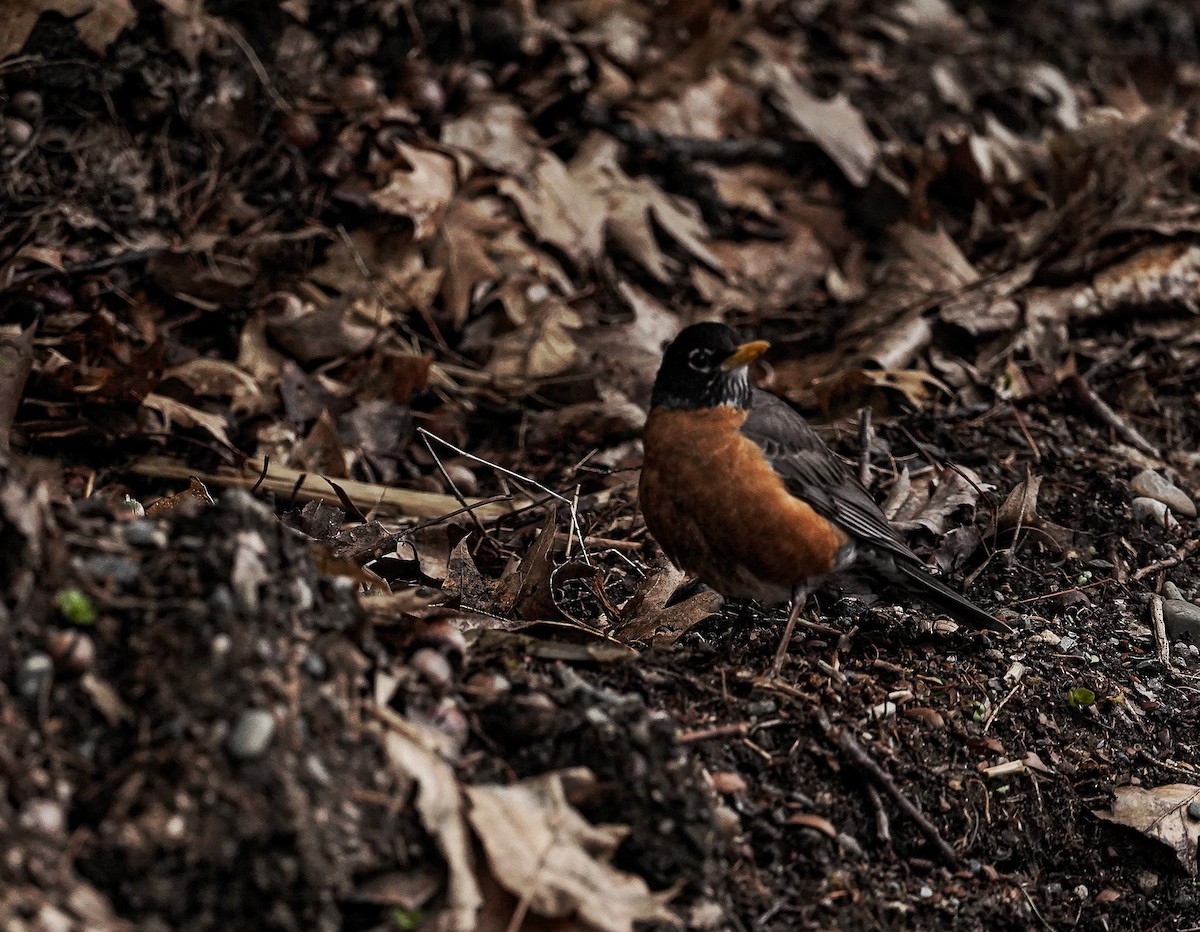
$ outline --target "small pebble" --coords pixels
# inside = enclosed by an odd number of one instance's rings
[[[1188,495],[1155,471],[1147,469],[1135,476],[1131,483],[1131,487],[1138,495],[1158,501],[1180,515],[1194,519],[1197,515],[1197,506]]]
[[[701,900],[690,907],[688,918],[688,928],[702,931],[719,929],[724,925],[725,917],[724,909],[719,904],[712,900]]]
[[[1180,600],[1184,599],[1183,593],[1174,582],[1168,581],[1163,584],[1162,591],[1162,597],[1167,600]]]
[[[1178,527],[1178,522],[1165,504],[1153,499],[1145,497],[1134,498],[1132,503],[1133,515],[1136,522],[1140,524],[1154,524],[1168,529]]]
[[[1073,889],[1073,894],[1080,899],[1086,899],[1089,895],[1089,891],[1086,885],[1080,884]]]
[[[18,694],[25,698],[30,699],[37,697],[53,675],[54,665],[50,656],[41,652],[34,652],[29,655],[22,664],[17,673],[16,680],[16,687]]]
[[[161,548],[166,546],[168,538],[166,532],[151,521],[140,519],[136,519],[120,525],[120,533],[125,542],[131,546],[151,548]]]
[[[13,94],[10,103],[10,109],[21,118],[31,123],[35,123],[39,121],[43,113],[43,97],[37,91],[29,90],[22,90]]]
[[[1192,801],[1187,808],[1188,817],[1194,820],[1200,820],[1200,802]]]
[[[273,716],[264,709],[248,709],[241,714],[227,740],[227,748],[234,757],[247,760],[261,757],[269,747],[276,727]]]
[[[61,805],[53,800],[45,799],[35,799],[28,802],[19,814],[19,824],[23,828],[50,835],[59,835],[64,833],[66,822],[65,814]]]
[[[918,892],[921,899],[929,899],[933,897],[934,891],[929,886],[923,885]]]
[[[720,803],[714,807],[714,819],[718,833],[725,841],[732,841],[740,834],[742,829],[740,817],[736,811],[724,803]]]
[[[1070,651],[1074,649],[1078,642],[1075,637],[1065,636],[1060,639],[1058,646],[1062,651]]]
[[[125,586],[136,583],[140,574],[140,569],[137,563],[120,556],[103,554],[88,557],[80,562],[80,570],[86,575],[94,579],[110,579],[116,584]]]
[[[1190,644],[1200,644],[1200,606],[1181,599],[1168,599],[1163,602],[1163,617],[1168,635],[1173,641],[1180,641]]]
[[[454,672],[450,663],[442,653],[430,648],[421,648],[413,653],[409,661],[409,666],[419,674],[424,681],[437,690],[445,690],[451,685],[454,679]]]

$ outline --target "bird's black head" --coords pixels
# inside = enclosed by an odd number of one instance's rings
[[[751,392],[748,374],[749,363],[767,349],[769,344],[764,341],[740,342],[734,330],[722,324],[700,323],[685,328],[666,349],[653,389],[652,406],[657,408],[678,409],[699,409],[725,405],[749,409]]]

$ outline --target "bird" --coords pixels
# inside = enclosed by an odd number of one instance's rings
[[[764,603],[792,603],[789,615],[770,673],[778,679],[796,623],[810,594],[827,577],[856,564],[901,585],[926,602],[973,627],[1005,632],[1009,627],[929,574],[921,558],[906,545],[865,487],[787,402],[750,384],[749,365],[771,346],[764,340],[742,342],[731,326],[705,321],[684,328],[666,349],[652,389],[651,404],[643,432],[644,460],[639,483],[639,499],[646,526],[671,562],[728,599],[751,599]]]

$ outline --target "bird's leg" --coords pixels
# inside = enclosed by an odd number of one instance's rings
[[[807,598],[807,592],[801,591],[795,594],[793,599],[790,613],[770,670],[770,679],[778,678],[798,619],[806,604]]]
[[[744,637],[747,630],[750,610],[750,601],[746,599],[725,599],[725,607],[736,607],[737,613],[735,622],[729,626],[726,634],[717,648],[727,660],[732,659],[734,640],[740,636]]]

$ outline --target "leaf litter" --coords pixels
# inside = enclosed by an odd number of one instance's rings
[[[1158,1],[1134,28],[1114,10],[1005,18],[928,1],[893,8],[708,4],[356,5],[352,12],[285,2],[264,19],[172,1],[157,15],[118,4],[99,12],[60,1],[14,18],[2,45],[0,155],[8,184],[0,274],[7,304],[0,381],[2,591],[0,701],[11,783],[0,801],[3,842],[0,915],[49,927],[376,928],[400,916],[438,928],[628,927],[637,920],[782,928],[897,926],[1146,928],[1196,907],[1187,883],[1087,813],[1106,813],[1170,845],[1184,871],[1195,869],[1189,809],[1170,782],[1193,770],[1195,652],[1156,641],[1141,612],[1161,588],[1178,632],[1195,600],[1196,390],[1194,58]],[[1016,635],[977,645],[906,605],[818,597],[822,619],[789,659],[784,684],[757,680],[779,619],[754,607],[725,607],[660,563],[634,508],[639,430],[662,343],[690,321],[724,317],[776,344],[758,379],[819,416],[874,411],[865,460],[837,421],[827,436],[870,474],[919,549],[1015,622]],[[242,721],[272,723],[262,761],[237,763],[228,751]],[[54,596],[77,591],[97,610],[83,649]],[[432,456],[417,427],[455,447]]]

